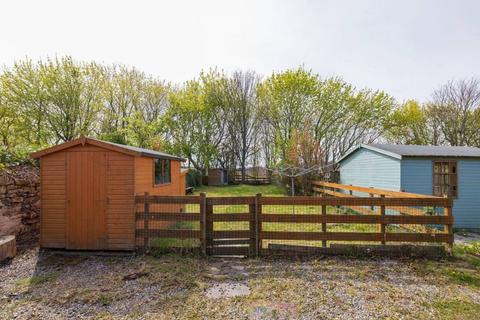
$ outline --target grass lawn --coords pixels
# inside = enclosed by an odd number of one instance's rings
[[[259,193],[263,196],[286,196],[286,191],[282,187],[272,184],[270,185],[239,185],[217,186],[203,186],[195,189],[195,194],[198,195],[204,191],[209,197],[232,196],[253,196]],[[264,205],[261,211],[265,214],[271,213],[290,214],[321,214],[321,206],[316,206],[298,205],[294,206],[276,205]],[[306,223],[302,224],[296,223],[263,223],[263,231],[296,231],[321,232],[323,227],[319,224],[312,224]],[[327,230],[331,232],[337,231],[350,232],[378,232],[379,226],[371,224],[328,224]],[[248,230],[249,226],[248,222],[217,222],[213,225],[215,230]],[[244,213],[248,212],[248,205],[219,205],[214,207],[214,213]],[[351,209],[340,207],[340,208],[329,206],[327,208],[328,214],[355,214]],[[395,232],[398,228],[389,226],[389,232]],[[310,243],[317,246],[317,242]]]
[[[260,192],[263,196],[284,196],[286,191],[281,187],[273,184],[267,185],[239,185],[217,186],[203,186],[196,188],[194,194],[198,195],[202,192],[206,192],[207,196],[213,197],[222,196],[254,196]]]

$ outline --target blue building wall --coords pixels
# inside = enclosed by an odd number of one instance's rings
[[[372,187],[393,190],[400,190],[400,160],[375,152],[362,148],[355,152],[344,160],[340,162],[340,183],[345,184],[350,184],[359,186]]]
[[[417,159],[411,159],[405,158],[401,160],[401,186],[400,190],[408,192],[428,195],[432,195],[433,189],[432,182],[433,184],[432,169],[432,159]]]
[[[367,149],[361,148],[342,161],[340,165],[340,183],[394,190],[403,190],[408,192],[432,195],[432,164],[433,158],[404,158],[400,160]],[[480,230],[480,159],[458,159],[457,163],[458,171],[458,196],[454,201],[453,211],[455,222],[454,228],[476,229]],[[362,196],[365,194],[357,194]]]
[[[480,229],[480,160],[470,159],[459,159],[457,162],[458,196],[454,201],[453,211],[455,220],[455,228]],[[406,159],[402,160],[402,167],[401,181],[402,189],[408,192],[427,194],[432,195],[432,164],[433,158],[411,159]]]
[[[462,228],[472,228],[480,230],[480,160],[465,159],[458,161],[458,196],[456,200],[454,200],[454,209],[453,207],[454,217],[456,220],[455,227]]]

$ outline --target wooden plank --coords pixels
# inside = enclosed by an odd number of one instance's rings
[[[251,232],[248,230],[226,230],[222,231],[213,231],[213,236],[215,239],[234,238],[251,238]]]
[[[399,212],[400,214],[409,215],[411,214],[419,216],[423,216],[425,215],[424,211],[416,208],[408,207],[393,206],[388,208]],[[316,192],[323,192],[338,197],[349,198],[353,198],[353,196],[338,192],[332,191],[327,189],[323,189],[313,188]],[[368,210],[364,208],[356,206],[349,206],[351,209],[364,214],[369,214]],[[425,232],[432,231],[432,229],[428,227],[423,227],[420,231]],[[386,208],[382,205],[381,208]],[[411,227],[406,227],[409,228]]]
[[[256,208],[255,223],[256,231],[255,229],[256,250],[255,254],[258,258],[261,248],[262,250],[262,243],[261,239],[259,235],[262,230],[263,226],[262,228],[261,218],[263,214],[263,208],[261,202],[262,195],[260,193],[256,194]]]
[[[171,213],[156,212],[152,212],[148,213],[148,220],[161,221],[200,221],[201,216],[200,213]],[[145,220],[147,217],[147,213],[141,212],[137,212],[136,215],[136,219],[137,221],[141,220]]]
[[[247,238],[245,239],[214,239],[213,242],[213,246],[230,245],[249,245],[251,240]]]
[[[397,206],[392,206],[387,209],[398,211],[402,214],[425,215],[424,211],[413,207]],[[338,197],[352,198],[353,196],[339,192],[332,191],[332,190],[313,188],[315,190],[313,191],[321,192]],[[357,207],[349,207],[351,208],[362,213],[366,213],[361,211],[365,210],[365,208]]]
[[[381,233],[343,232],[329,232],[325,233],[321,232],[293,232],[271,231],[264,231],[260,233],[260,239],[293,240],[297,240],[316,241],[325,240],[332,241],[330,240],[347,241],[379,241],[383,238]]]
[[[345,206],[359,213],[370,215],[368,214],[373,214],[376,212],[372,210],[364,207],[358,206]],[[332,195],[336,197],[347,198],[352,198],[353,196],[330,190],[325,189],[325,190],[322,191],[327,194]],[[314,188],[314,192],[316,188]]]
[[[343,193],[341,198],[317,197],[310,197],[306,196],[296,197],[260,197],[261,205],[319,205],[342,206],[386,206],[390,207],[395,206],[434,206],[443,207],[452,205],[452,199],[435,197],[427,198],[377,198],[355,197]],[[155,196],[151,195],[146,198],[138,195],[135,198],[137,203],[142,203],[147,200],[150,203],[199,203],[199,196]],[[247,204],[254,204],[255,197],[214,197],[206,199],[209,205],[224,205]]]
[[[393,257],[423,257],[434,258],[445,257],[445,251],[443,247],[436,245],[422,245],[422,246],[406,244],[382,245],[371,244],[367,245],[351,244],[339,244],[335,243],[326,248],[311,246],[305,246],[282,244],[270,243],[267,249],[263,250],[263,253],[267,255],[271,254],[294,255],[310,255],[314,254],[329,255],[365,256],[371,257],[373,255]]]
[[[250,239],[250,243],[249,247],[250,251],[249,255],[254,255],[256,256],[258,251],[256,247],[258,242],[257,241],[257,237],[258,233],[256,229],[256,211],[257,207],[256,198],[254,204],[250,204],[248,205],[249,209],[249,225]]]
[[[387,233],[385,237],[386,241],[393,242],[440,242],[438,243],[444,242],[448,243],[453,242],[453,234],[435,233],[431,234],[425,233]]]
[[[371,224],[438,224],[450,224],[452,221],[451,217],[445,216],[413,216],[391,215],[387,215],[383,216],[379,215],[334,215],[326,214],[328,215],[312,214],[272,214],[263,214],[261,218],[262,222],[279,223],[348,223]]]
[[[137,236],[140,237],[144,237],[148,235],[149,237],[153,238],[157,237],[158,238],[179,238],[183,239],[190,238],[200,238],[201,234],[200,230],[148,230],[146,233],[145,230],[139,229],[141,230],[137,230]]]
[[[341,206],[380,206],[384,205],[389,207],[394,206],[432,206],[443,207],[452,205],[452,199],[448,198],[377,198],[357,197],[346,195],[348,197],[310,197],[306,196],[296,197],[262,197],[260,200],[262,205],[318,205]]]
[[[200,238],[201,244],[201,249],[203,254],[206,255],[207,253],[207,236],[206,232],[207,226],[206,205],[206,194],[202,192],[200,195],[200,206],[199,204],[200,210],[200,214],[201,218],[200,222],[201,240]]]
[[[205,212],[205,229],[204,233],[205,241],[205,246],[207,250],[211,247],[213,246],[213,228],[213,206],[208,204],[205,197],[204,197],[203,202],[204,200]]]
[[[146,202],[150,203],[175,204],[175,203],[182,204],[199,204],[200,202],[200,197],[198,196],[156,196],[152,195],[146,196],[141,196],[137,195],[136,197],[135,195],[135,202],[138,203],[142,203]]]
[[[449,206],[444,208],[444,214],[451,220],[450,223],[446,224],[444,228],[444,232],[452,236],[448,242],[449,246],[448,250],[452,253],[454,240],[453,235],[453,226],[454,220],[453,222],[452,208]]]
[[[218,222],[222,221],[226,222],[245,221],[254,221],[254,217],[249,213],[223,213],[217,214],[219,213],[214,213],[212,216],[213,221]]]
[[[327,230],[327,222],[326,224],[327,216],[327,207],[328,206],[324,205],[322,207],[322,231],[326,236]],[[327,242],[326,240],[322,240],[322,247],[327,247]]]
[[[255,197],[241,196],[232,197],[213,197],[207,198],[207,204],[212,205],[228,205],[249,204],[255,204]]]
[[[115,234],[109,235],[108,241],[110,241],[114,239],[122,240],[126,242],[133,242],[133,241],[135,237],[133,233],[128,233],[130,234]]]
[[[321,241],[319,240],[338,241],[381,241],[384,239],[391,242],[446,242],[451,241],[453,235],[437,233],[439,234],[413,233],[387,233],[385,236],[381,233],[344,232],[329,232],[325,234],[322,232],[281,232],[273,231],[265,232],[266,231],[260,233],[260,237],[263,239],[290,240]]]
[[[322,181],[312,181],[313,185],[333,188],[338,189],[348,190],[366,193],[371,194],[388,196],[395,197],[400,197],[407,198],[405,197],[418,198],[441,198],[435,196],[429,195],[412,193],[382,189],[366,187],[357,186],[341,184]]]
[[[385,219],[384,219],[386,215],[386,211],[385,206],[381,206],[381,214],[382,222],[380,226],[381,232],[384,236],[384,240],[383,238],[382,243],[384,246],[386,243],[385,239],[386,231],[386,224],[384,222]],[[383,194],[382,197],[384,197]]]

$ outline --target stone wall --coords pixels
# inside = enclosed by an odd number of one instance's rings
[[[22,165],[20,166],[10,167],[4,170],[0,171],[0,236],[7,235],[16,235],[18,243],[38,241],[40,219],[39,221],[40,205],[40,190],[39,169],[30,165]]]

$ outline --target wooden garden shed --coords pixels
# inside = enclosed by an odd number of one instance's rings
[[[421,194],[439,196],[446,196],[453,199],[453,209],[455,221],[454,228],[480,231],[480,199],[478,189],[480,182],[480,148],[460,146],[395,145],[389,144],[362,144],[349,152],[339,159],[340,175],[340,183],[366,187],[370,187]]]
[[[135,250],[135,195],[142,195],[146,192],[153,195],[185,195],[185,173],[181,168],[181,163],[185,159],[160,152],[83,137],[31,154],[33,158],[40,159],[41,190],[40,245],[45,248],[60,248],[72,250]]]

